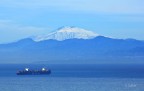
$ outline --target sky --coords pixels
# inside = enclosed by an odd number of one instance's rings
[[[60,27],[65,26],[74,26],[86,29],[92,31],[93,31],[101,35],[116,38],[132,38],[140,40],[144,40],[144,0],[1,0],[0,3],[0,43],[7,43],[19,40],[25,38],[38,35],[46,34]]]

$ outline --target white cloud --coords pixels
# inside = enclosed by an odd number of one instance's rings
[[[20,39],[25,38],[32,36],[38,35],[40,34],[44,34],[49,32],[49,30],[48,32],[49,28],[45,28],[30,26],[22,26],[18,24],[13,23],[12,21],[6,20],[0,20],[0,43],[3,43],[15,41]]]

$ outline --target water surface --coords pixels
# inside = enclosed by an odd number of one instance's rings
[[[143,91],[144,89],[144,66],[142,65],[46,65],[40,64],[42,65],[26,64],[1,64],[0,67],[1,72],[0,75],[0,91]],[[31,69],[39,69],[42,67],[50,68],[52,70],[52,74],[50,75],[37,75],[17,76],[15,71],[24,69],[25,67],[29,67]]]

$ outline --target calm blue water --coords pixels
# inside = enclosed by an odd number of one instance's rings
[[[26,65],[18,64],[12,64],[14,65],[6,64],[1,64],[0,67],[1,72],[0,75],[0,91],[143,91],[144,89],[144,65],[36,65],[24,64]],[[17,76],[16,73],[17,70],[21,70],[26,67],[28,67],[32,69],[39,69],[42,67],[46,67],[51,69],[53,74],[49,75],[41,76],[34,75],[36,76]]]

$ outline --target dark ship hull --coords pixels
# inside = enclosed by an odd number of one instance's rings
[[[51,74],[51,70],[43,70],[45,71],[39,70],[33,70],[27,71],[23,70],[25,71],[19,71],[15,74],[20,75],[47,75]]]

